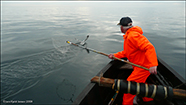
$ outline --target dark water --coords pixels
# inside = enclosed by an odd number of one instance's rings
[[[142,27],[145,36],[152,42],[156,49],[157,55],[165,61],[169,65],[178,72],[181,76],[185,78],[185,2],[152,2],[2,2],[1,28],[1,104],[13,103],[54,104],[71,104],[79,94],[85,87],[89,83],[91,78],[97,74],[110,60],[106,57],[91,52],[90,54],[83,50],[67,44],[65,40],[76,42],[75,38],[83,40],[88,34],[90,36],[87,42],[89,47],[109,54],[122,50],[123,42],[122,34],[118,26],[116,25],[121,17],[126,16],[130,16],[133,20],[135,25]]]

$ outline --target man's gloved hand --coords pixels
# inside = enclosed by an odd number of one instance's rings
[[[157,66],[154,66],[149,68],[149,72],[152,74],[157,74]]]
[[[108,58],[113,59],[114,55],[115,54],[110,54],[109,53]]]

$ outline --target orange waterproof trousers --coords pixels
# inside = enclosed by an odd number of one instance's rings
[[[146,81],[146,80],[150,74],[149,71],[136,67],[133,67],[134,70],[131,74],[127,79],[127,81],[133,81],[141,83],[145,83]],[[123,100],[122,105],[133,105],[133,103],[134,97],[137,95],[133,95],[128,93],[129,94],[124,94],[123,96]],[[145,97],[144,96],[143,101],[148,102],[146,101],[151,101],[154,99]]]

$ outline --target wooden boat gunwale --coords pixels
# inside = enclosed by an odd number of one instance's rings
[[[159,62],[160,62],[174,75],[176,75],[174,76],[182,82],[182,83],[186,83],[186,80],[179,74],[171,67],[160,58],[158,57]]]

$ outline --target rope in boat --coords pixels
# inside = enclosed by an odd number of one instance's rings
[[[176,86],[173,88],[177,88],[181,86],[186,84],[186,83],[182,83],[182,84]]]
[[[120,91],[116,91],[116,93],[114,95],[111,99],[109,103],[108,104],[108,105],[112,105],[114,102],[114,101],[116,98],[119,92]]]
[[[103,77],[103,73],[101,71],[99,78],[99,86],[101,86],[100,82],[102,77]]]

